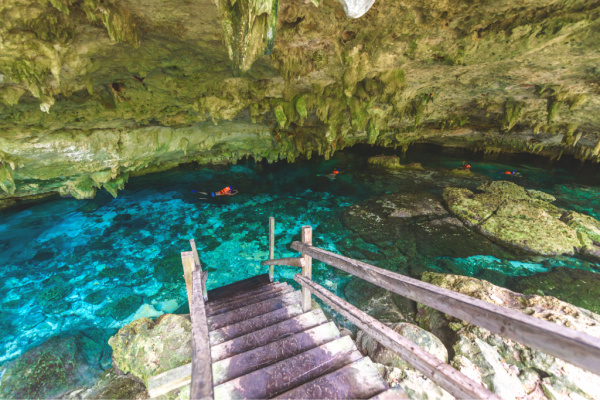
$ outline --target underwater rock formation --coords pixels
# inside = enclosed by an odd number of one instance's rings
[[[557,255],[561,254],[572,255],[577,253],[600,260],[600,222],[591,217],[572,211],[567,211],[551,204],[555,197],[545,193],[533,190],[527,190],[511,182],[505,181],[495,181],[477,188],[482,192],[476,194],[467,189],[449,187],[444,192],[444,198],[450,210],[467,226],[496,241],[512,247],[543,255]]]
[[[142,383],[118,374],[115,369],[111,368],[103,373],[97,381],[92,386],[76,389],[62,397],[65,399],[79,400],[110,399],[145,400],[149,398],[146,388]]]
[[[556,158],[569,153],[582,160],[599,160],[600,73],[596,61],[600,38],[596,25],[600,17],[599,2],[583,0],[547,2],[540,0],[466,3],[458,0],[444,2],[349,0],[298,1],[256,0],[221,1],[151,0],[3,0],[0,6],[0,200],[51,193],[87,199],[103,188],[115,196],[130,176],[168,169],[187,162],[234,162],[243,157],[289,161],[318,154],[326,157],[356,142],[403,148],[414,142],[428,142],[493,152],[528,152]]]
[[[453,318],[419,304],[420,320],[425,328],[436,325],[438,330],[446,330],[454,336],[452,365],[475,381],[480,382],[503,398],[540,399],[556,399],[577,396],[578,398],[595,399],[600,391],[600,377],[539,351],[493,334],[486,330]],[[470,277],[432,273],[424,273],[422,280],[444,288],[456,291],[493,304],[509,308],[598,337],[600,337],[600,316],[549,296],[524,295],[493,285],[488,282]]]
[[[153,321],[147,317],[136,320],[120,329],[118,333],[108,341],[113,350],[113,366],[121,374],[125,374],[147,385],[149,378],[169,370],[191,362],[192,351],[191,324],[189,316],[170,314],[164,314]]]
[[[107,364],[102,351],[102,345],[89,338],[81,335],[75,335],[62,338],[58,337],[52,338],[25,353],[18,358],[2,365],[0,372],[0,397],[5,398],[29,399],[36,398],[58,398],[74,388],[93,384],[103,371],[102,364]]]

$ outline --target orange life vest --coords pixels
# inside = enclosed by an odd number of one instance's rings
[[[217,193],[220,195],[230,195],[231,191],[231,187],[226,187]]]

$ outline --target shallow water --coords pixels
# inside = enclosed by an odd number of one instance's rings
[[[600,218],[600,183],[596,167],[577,168],[577,163],[553,163],[530,158],[510,157],[500,161],[455,150],[421,147],[403,154],[399,151],[360,148],[338,153],[330,160],[316,159],[289,164],[283,162],[272,165],[245,161],[233,166],[186,166],[168,172],[132,179],[115,200],[105,191],[92,200],[59,199],[0,213],[0,364],[54,336],[83,332],[107,339],[118,328],[140,317],[154,317],[171,312],[186,312],[186,295],[179,252],[189,250],[188,239],[195,238],[204,270],[209,270],[208,289],[268,271],[259,263],[268,256],[268,216],[276,217],[276,257],[294,256],[288,245],[299,238],[301,225],[312,225],[314,245],[381,266],[416,276],[426,270],[467,274],[509,285],[502,277],[526,276],[560,267],[596,271],[597,265],[579,259],[562,257],[546,258],[515,254],[499,249],[481,255],[468,248],[438,249],[416,239],[412,251],[376,245],[343,225],[341,215],[345,207],[387,193],[426,191],[439,195],[445,186],[477,187],[484,179],[510,179],[523,186],[546,191],[557,197],[556,205]],[[402,163],[421,162],[426,170],[391,172],[366,165],[367,155],[380,152],[402,155]],[[315,261],[313,275],[315,280],[342,296],[349,276]],[[239,190],[238,196],[198,201],[196,191],[216,191],[228,185]],[[471,177],[449,176],[448,169],[459,167],[468,156],[476,173]],[[296,268],[276,267],[276,279],[292,280]],[[337,167],[342,174],[334,181],[322,176]],[[515,169],[521,173],[520,177],[504,176],[498,172]]]

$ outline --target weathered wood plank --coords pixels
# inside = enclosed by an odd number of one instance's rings
[[[269,398],[291,389],[325,374],[338,369],[363,357],[355,346],[350,337],[346,336],[295,356],[214,387],[215,399],[262,399]]]
[[[188,303],[191,310],[193,297],[192,288],[192,273],[195,267],[193,263],[182,263],[184,272],[184,278],[186,286],[186,290],[188,299]],[[183,254],[185,253],[187,257],[194,256],[190,250],[189,252],[181,252],[183,258]]]
[[[275,221],[274,217],[270,217],[269,220],[269,260],[275,259],[274,258],[274,244],[275,236],[274,238],[275,225]],[[274,276],[274,265],[270,265],[269,268],[269,277],[271,282],[273,282]]]
[[[214,301],[222,299],[238,293],[242,291],[252,290],[264,285],[267,285],[271,283],[269,279],[268,274],[262,274],[247,279],[235,282],[234,283],[216,288],[209,291],[208,292],[209,301]]]
[[[211,331],[249,319],[275,310],[293,304],[302,302],[300,290],[295,292],[287,293],[274,298],[265,300],[261,302],[243,307],[207,318],[208,327]]]
[[[190,308],[190,313],[192,324],[192,371],[191,394],[192,399],[213,399],[212,373],[210,347],[207,319],[205,313],[203,294],[201,288],[202,270],[199,268],[192,273],[192,287],[193,299]],[[187,254],[182,254],[182,261],[184,264],[189,263],[194,263],[193,255]]]
[[[294,249],[397,294],[408,298],[475,325],[482,327],[502,336],[512,339],[600,375],[600,340],[589,335],[503,307],[498,306],[449,290],[386,270],[324,250],[293,241],[291,247]]]
[[[303,253],[303,257],[304,265],[302,268],[302,276],[310,280],[312,279],[312,258],[308,255]],[[302,243],[308,246],[312,246],[312,226],[302,226],[301,237]],[[303,311],[306,312],[310,311],[312,305],[311,302],[311,293],[308,289],[303,287],[302,290],[302,303]]]
[[[292,266],[297,267],[304,268],[304,257],[288,257],[286,258],[272,259],[266,260],[261,262],[261,265],[267,265],[272,266],[276,265],[283,266]]]
[[[244,375],[277,362],[281,361],[339,338],[340,334],[333,321],[325,324],[280,339],[269,343],[267,345],[250,350],[243,353],[217,362],[213,362],[212,366],[213,370],[213,385],[217,385]]]
[[[253,304],[294,291],[292,287],[288,285],[282,285],[276,289],[264,292],[251,296],[243,297],[239,299],[233,300],[215,307],[206,306],[206,312],[209,317],[236,309]]]
[[[147,385],[149,397],[154,398],[162,395],[174,390],[190,384],[192,371],[192,362],[164,372],[149,379]]]
[[[369,398],[387,390],[388,386],[370,359],[365,357],[338,370],[317,378],[296,388],[282,394],[276,397],[282,399],[364,399]]]
[[[308,289],[331,307],[374,338],[380,343],[398,354],[415,368],[457,398],[502,400],[498,396],[484,388],[449,365],[438,359],[392,329],[330,292],[325,288],[298,274],[293,278],[304,287]]]
[[[258,294],[268,292],[280,287],[288,287],[287,283],[271,283],[269,284],[260,286],[254,289],[243,291],[241,291],[236,294],[219,300],[209,301],[206,305],[207,308],[216,308],[229,303],[246,297],[250,297]]]
[[[279,309],[247,320],[212,331],[209,334],[211,347],[212,346],[231,340],[235,338],[266,327],[300,315],[302,311],[300,304],[293,304],[290,306]]]
[[[297,316],[252,332],[223,343],[211,347],[211,354],[213,363],[236,355],[267,344],[282,337],[318,326],[327,322],[327,320],[322,310],[318,309]]]

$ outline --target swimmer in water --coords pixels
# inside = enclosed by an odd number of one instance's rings
[[[471,168],[471,162],[466,163],[464,160],[463,163],[462,168],[466,170],[470,170]]]
[[[514,171],[508,171],[500,172],[500,174],[507,175],[515,176],[520,175],[515,171],[517,170],[512,170]]]
[[[238,192],[238,191],[233,189],[229,186],[228,186],[217,192],[211,192],[210,195],[211,197],[224,196],[233,196],[239,193]],[[196,192],[194,189],[193,193],[197,193],[203,195],[208,196],[208,192]],[[207,197],[201,197],[197,199],[207,199]]]
[[[317,174],[317,176],[323,176],[327,177],[331,180],[335,179],[338,175],[339,173],[339,169],[335,168],[332,172],[333,173],[327,174]]]

